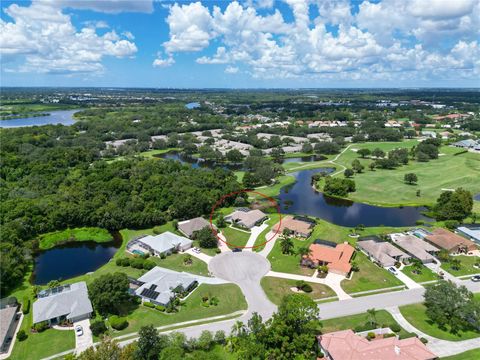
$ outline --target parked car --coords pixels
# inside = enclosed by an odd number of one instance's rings
[[[471,280],[474,282],[480,282],[480,275],[474,275],[476,276],[472,276]]]
[[[395,267],[390,267],[389,266],[388,271],[395,275],[397,275],[397,269],[393,268]]]
[[[75,328],[75,334],[78,336],[82,336],[83,334],[83,330],[82,326],[78,325]]]
[[[201,251],[200,248],[195,247],[195,249],[194,247],[192,251],[198,254],[202,252]]]
[[[232,249],[232,252],[240,252],[243,250],[240,248],[236,248]]]

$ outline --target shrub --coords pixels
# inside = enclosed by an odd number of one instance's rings
[[[121,259],[121,266],[125,267],[130,266],[130,262],[131,262],[130,258],[125,258]]]
[[[161,305],[157,305],[156,307],[155,305],[155,309],[159,310],[159,311],[163,312],[165,311],[165,307]]]
[[[392,323],[389,327],[393,332],[397,333],[401,331],[401,329],[400,325],[399,325],[395,323],[393,325]]]
[[[445,225],[448,229],[452,230],[459,226],[461,224],[458,221],[454,220],[447,220],[445,221]]]
[[[42,332],[49,328],[49,325],[47,321],[43,321],[38,323],[37,323],[32,326],[33,329],[38,332]]]
[[[25,297],[23,301],[22,308],[23,315],[24,314],[28,314],[30,310],[30,299],[27,297]]]
[[[383,338],[385,338],[395,337],[397,335],[394,333],[387,333],[389,334],[385,334],[384,333]]]
[[[99,321],[94,321],[90,326],[90,330],[91,330],[93,335],[95,336],[99,336],[101,334],[105,333],[107,330],[107,328],[104,321],[102,320],[97,320]]]
[[[302,287],[302,290],[307,293],[309,293],[313,291],[312,287],[310,287],[312,286],[308,284],[304,284]]]
[[[153,303],[149,302],[144,302],[143,305],[149,308],[154,308],[155,306]]]
[[[128,323],[126,319],[122,317],[119,317],[115,315],[114,315],[109,318],[109,322],[112,328],[116,330],[121,330],[125,329],[128,325]]]
[[[18,341],[20,341],[20,342],[25,340],[29,337],[28,336],[25,331],[25,329],[24,331],[23,329],[18,332],[16,338],[17,336]]]
[[[361,332],[373,329],[371,325],[367,323],[368,324],[359,325],[353,328],[354,332]]]
[[[370,332],[367,334],[367,338],[370,340],[375,338],[376,336],[374,332]]]
[[[424,220],[416,220],[416,225],[422,225],[426,222]]]
[[[212,297],[209,302],[211,304],[209,305],[217,306],[219,302],[219,299],[216,297]]]
[[[412,332],[411,333],[401,334],[399,337],[400,340],[413,337],[417,337],[417,334]]]
[[[221,251],[218,247],[216,250],[215,248],[215,253],[218,254],[222,253],[221,252]]]
[[[115,262],[117,266],[122,266],[123,259],[121,258],[117,258]]]
[[[141,258],[136,258],[130,261],[130,266],[137,269],[143,269],[145,260]]]
[[[423,344],[427,344],[428,343],[428,339],[427,339],[423,337],[421,337],[420,340]]]
[[[147,270],[151,270],[152,269],[156,266],[155,262],[151,261],[152,260],[148,260],[146,261],[145,261],[143,265],[143,269]]]
[[[165,259],[166,258],[166,254],[165,253],[161,253],[160,257],[161,259]]]

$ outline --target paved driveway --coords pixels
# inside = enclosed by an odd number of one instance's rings
[[[86,319],[74,323],[74,328],[79,325],[83,327],[83,333],[80,337],[75,334],[76,344],[75,352],[77,355],[84,351],[93,345],[93,340],[92,333],[90,329],[90,319]]]
[[[272,313],[276,311],[276,306],[268,300],[260,284],[261,279],[270,269],[270,264],[264,257],[252,252],[242,251],[244,252],[233,252],[223,253],[212,258],[209,264],[209,270],[214,276],[237,284],[241,289],[245,296],[248,306],[247,318],[254,312],[258,313],[265,319],[269,318]]]
[[[410,289],[421,288],[422,286],[416,282],[407,275],[398,269],[397,268],[396,274],[392,274],[395,276],[406,285],[408,289]],[[386,267],[385,268],[388,272],[389,267]]]
[[[256,226],[252,228],[251,229],[251,233],[246,245],[245,246],[247,251],[252,251],[251,247],[253,247],[257,238],[261,233],[261,232],[265,230],[268,226],[267,224],[263,224],[260,226]]]

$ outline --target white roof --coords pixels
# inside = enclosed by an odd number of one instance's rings
[[[480,242],[480,226],[470,227],[466,227],[462,226],[464,227],[458,227],[457,230],[467,235],[473,239]]]
[[[162,253],[170,251],[177,247],[182,247],[185,245],[191,245],[193,242],[189,239],[185,237],[177,235],[168,231],[161,234],[153,236],[152,235],[148,235],[142,238],[138,239],[139,242],[143,243],[158,253]]]

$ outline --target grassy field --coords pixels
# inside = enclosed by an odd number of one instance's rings
[[[441,329],[429,319],[425,312],[427,308],[422,304],[413,304],[400,307],[400,310],[402,314],[410,324],[426,334],[440,339],[452,341],[460,341],[480,337],[480,332],[470,331],[460,332],[457,334],[452,333],[447,330]],[[479,293],[475,297],[480,298]]]
[[[358,265],[360,270],[358,272],[354,272],[351,280],[346,279],[341,282],[342,289],[350,294],[353,293],[403,285],[404,284],[388,271],[376,265],[368,259],[366,255],[361,252],[357,251],[354,260]]]
[[[365,148],[372,149],[379,148],[385,151],[401,147],[410,148],[416,144],[416,140],[408,140],[400,143],[375,143],[355,144],[343,154],[339,158],[336,163],[349,167],[354,159],[358,159],[365,167],[365,171],[354,176],[357,191],[349,194],[349,198],[356,201],[387,206],[404,205],[426,205],[434,203],[444,188],[446,189],[462,187],[470,191],[474,194],[480,192],[480,183],[478,179],[480,175],[480,154],[468,153],[454,156],[460,149],[446,146],[441,147],[439,159],[425,163],[421,163],[410,160],[409,164],[393,170],[376,169],[375,171],[369,171],[368,164],[373,160],[367,159],[361,159],[354,150]],[[406,185],[403,180],[405,174],[414,172],[418,178],[418,185]],[[416,196],[417,189],[421,191],[421,197]],[[343,173],[336,176],[343,177]]]
[[[443,262],[440,267],[445,270],[451,274],[455,276],[471,275],[476,274],[480,274],[480,269],[473,266],[476,262],[480,261],[480,257],[468,256],[463,256],[461,255],[453,257],[461,261],[461,265],[458,270],[452,269],[451,264],[447,262]]]
[[[326,320],[322,320],[322,333],[326,333],[343,330],[352,329],[358,326],[363,326],[369,322],[369,315],[366,313],[359,314],[353,315],[337,318]],[[390,326],[397,323],[394,319],[391,314],[384,310],[378,310],[375,317],[378,325],[369,325],[371,329],[384,326]],[[399,334],[401,335],[406,335],[407,333],[403,328]],[[322,315],[320,313],[320,318]]]
[[[433,272],[429,269],[427,267],[423,266],[419,274],[414,273],[412,272],[413,268],[412,266],[406,266],[408,267],[404,267],[401,271],[413,280],[418,283],[420,283],[434,280],[438,280],[438,276]]]
[[[141,305],[126,317],[130,325],[122,331],[116,331],[111,335],[118,336],[138,331],[143,326],[153,324],[155,327],[193,320],[229,314],[239,310],[247,310],[247,303],[239,287],[233,284],[212,285],[202,284],[185,300],[185,305],[180,307],[179,312],[170,314],[151,309]],[[202,296],[208,296],[209,298],[216,297],[219,299],[219,305],[206,307],[202,305]]]
[[[455,355],[447,357],[442,357],[441,360],[476,360],[480,359],[480,348],[478,348]]]
[[[254,190],[266,196],[272,197],[277,196],[280,192],[281,188],[287,185],[291,184],[295,182],[295,177],[294,177],[290,175],[282,175],[275,179],[276,181],[274,185],[264,186],[259,187]],[[248,194],[254,197],[254,194],[250,193]],[[257,197],[261,199],[262,197],[258,196]]]
[[[261,279],[261,285],[266,294],[270,301],[277,305],[280,304],[284,296],[295,293],[290,289],[296,286],[296,280],[278,278],[266,276]],[[331,288],[326,285],[308,282],[311,286],[313,290],[311,293],[304,293],[308,296],[314,300],[336,296],[335,292]]]
[[[112,235],[108,231],[104,229],[93,227],[84,227],[80,228],[67,229],[62,231],[58,231],[49,233],[39,236],[39,248],[42,250],[53,248],[55,246],[71,242],[80,241],[94,241],[100,243],[112,241],[113,239]]]
[[[250,233],[246,232],[227,226],[228,227],[222,228],[222,232],[225,237],[226,237],[227,241],[229,244],[230,248],[239,247],[244,247],[247,243],[248,240],[250,236]]]

